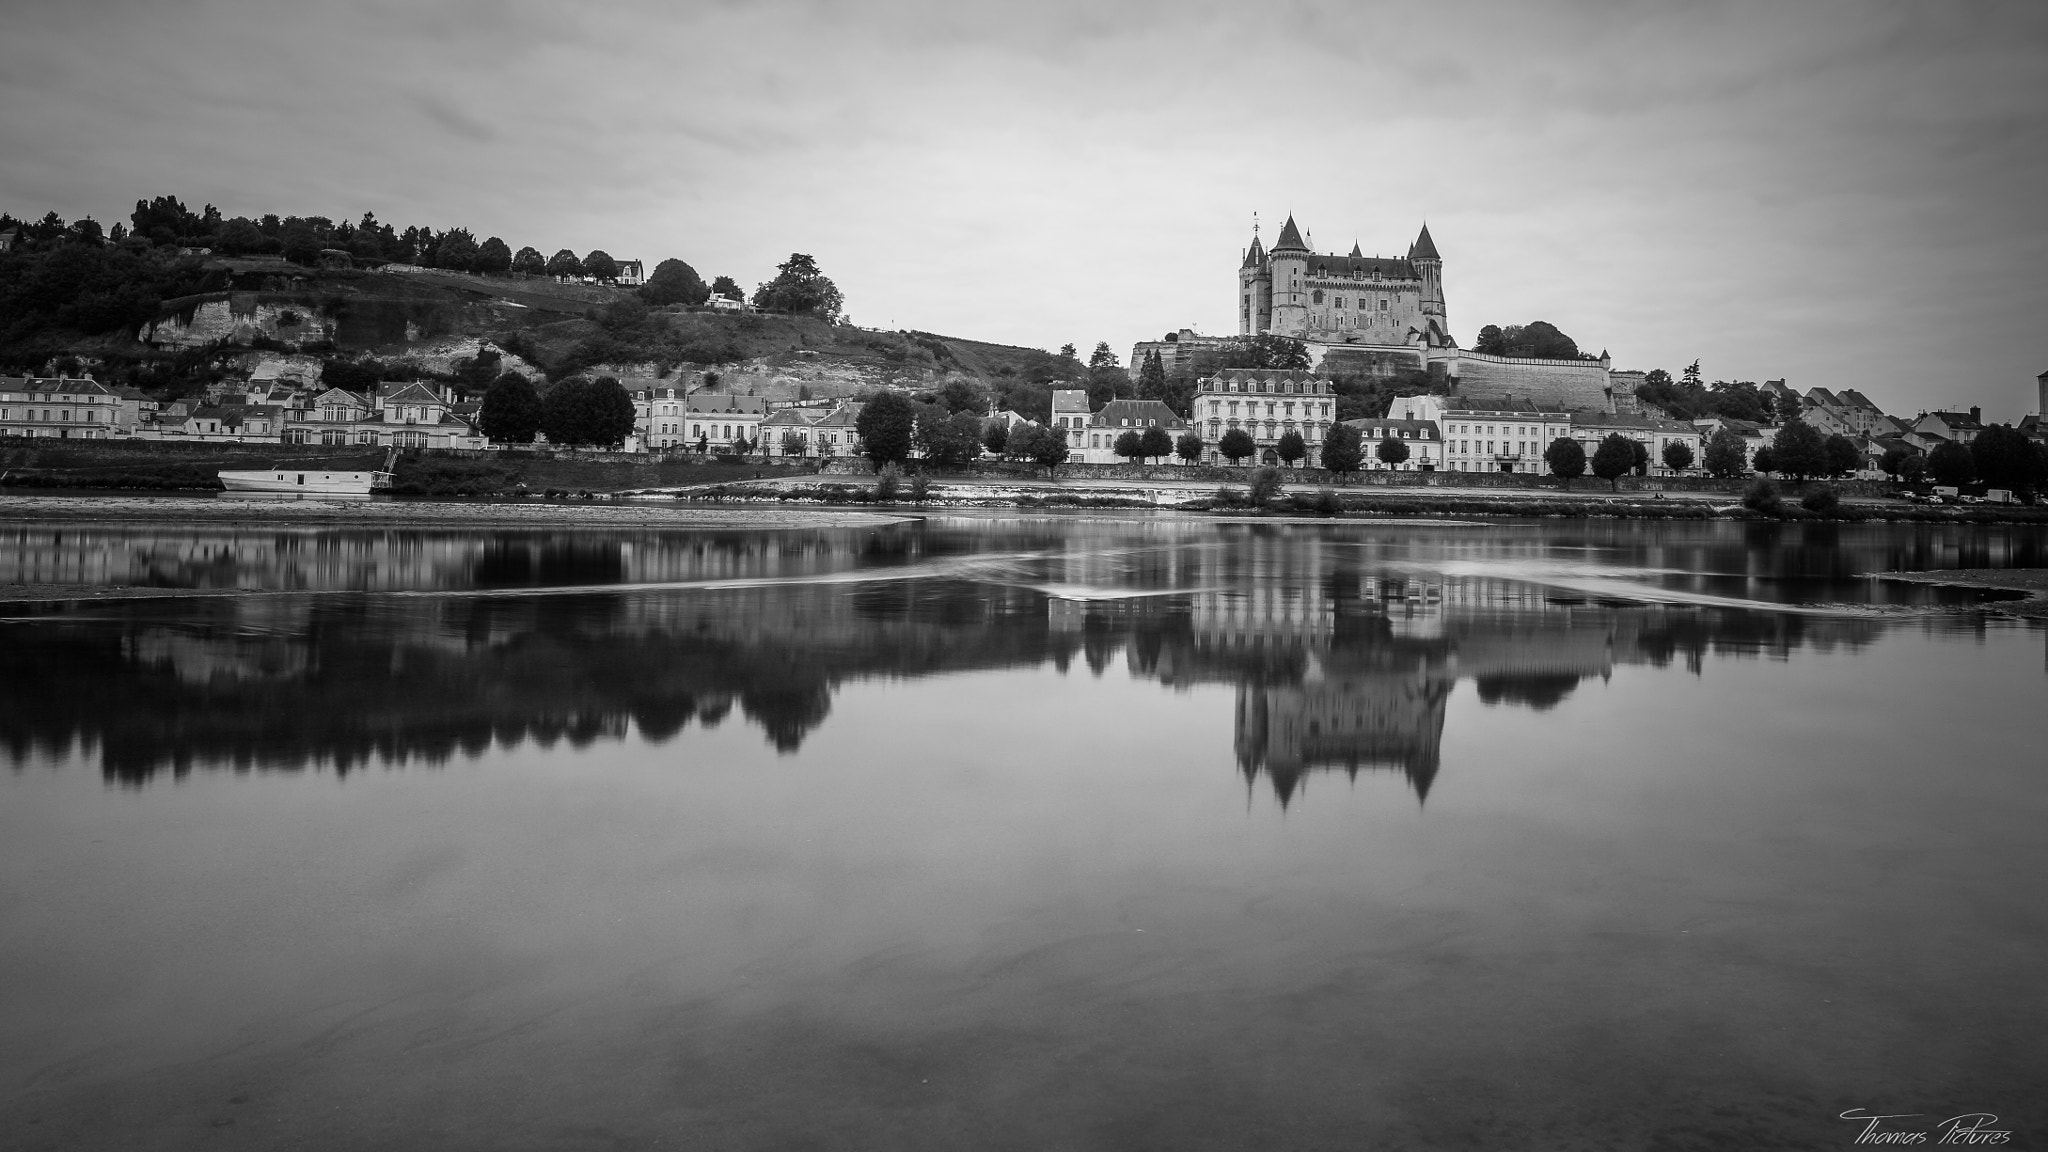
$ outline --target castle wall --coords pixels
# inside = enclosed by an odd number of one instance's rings
[[[1461,350],[1446,366],[1446,371],[1457,379],[1457,393],[1466,396],[1511,395],[1516,398],[1568,408],[1609,412],[1614,411],[1608,370],[1598,361],[1519,359]]]

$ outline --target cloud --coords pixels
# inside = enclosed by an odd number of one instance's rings
[[[299,7],[200,0],[181,4],[38,4],[13,17],[0,56],[0,208],[119,218],[136,197],[169,191],[236,212],[293,211],[467,227],[521,244],[686,260],[755,283],[792,251],[813,252],[841,285],[857,319],[1044,346],[1129,342],[1186,324],[1231,331],[1236,261],[1255,209],[1271,222],[1292,208],[1326,245],[1400,253],[1425,217],[1444,251],[1453,330],[1545,317],[1630,367],[1676,367],[1698,356],[1712,375],[1860,388],[1896,408],[1975,401],[2012,416],[2047,363],[2039,189],[2048,185],[2048,7],[2035,4],[1213,4],[731,3],[348,2]]]

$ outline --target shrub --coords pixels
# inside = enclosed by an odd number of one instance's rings
[[[1825,514],[1835,511],[1839,504],[1838,492],[1832,487],[1822,486],[1806,494],[1800,501],[1801,507],[1812,512]]]
[[[1277,469],[1268,467],[1260,470],[1255,477],[1248,493],[1248,502],[1257,506],[1263,506],[1277,499],[1282,493],[1281,479]]]
[[[899,475],[893,466],[888,466],[880,473],[874,487],[874,496],[877,501],[892,501],[897,497],[900,481]]]
[[[930,488],[930,481],[927,475],[920,472],[912,477],[908,486],[910,499],[914,502],[923,503],[928,499]]]
[[[1742,499],[1742,506],[1761,514],[1774,515],[1782,509],[1782,500],[1774,486],[1767,481],[1760,480],[1751,486]]]
[[[1316,499],[1316,510],[1327,515],[1336,515],[1342,511],[1342,503],[1336,492],[1329,488],[1324,488],[1319,493]]]
[[[1214,498],[1217,504],[1224,507],[1236,507],[1245,502],[1245,493],[1240,489],[1226,485],[1219,487]]]

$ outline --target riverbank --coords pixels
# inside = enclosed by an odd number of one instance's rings
[[[344,499],[269,499],[193,494],[162,495],[114,494],[53,495],[0,493],[0,520],[91,522],[289,524],[357,526],[616,528],[650,528],[728,531],[874,527],[902,523],[917,517],[911,509],[880,511],[794,507],[714,507],[668,502],[598,500],[554,501],[503,501]]]

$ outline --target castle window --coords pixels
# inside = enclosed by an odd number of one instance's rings
[[[1323,297],[1323,292],[1319,289],[1312,291],[1312,303],[1320,305],[1324,302]]]
[[[1334,297],[1334,307],[1341,309],[1345,307],[1345,300],[1343,296]]]

